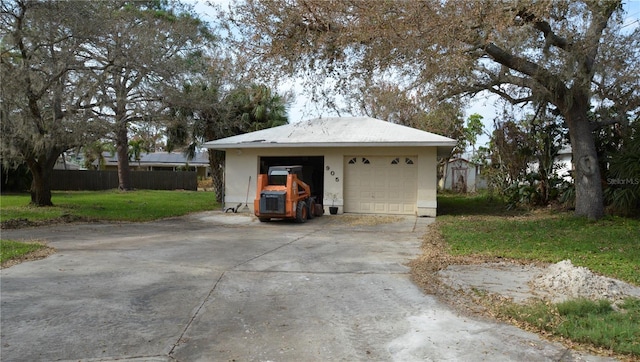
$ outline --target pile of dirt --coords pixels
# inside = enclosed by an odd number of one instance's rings
[[[537,333],[546,338],[558,340],[571,348],[583,348],[595,354],[614,356],[611,351],[586,345],[580,346],[569,340],[557,337],[502,314],[499,308],[508,307],[514,303],[527,303],[537,300],[548,302],[558,302],[579,297],[597,300],[605,298],[612,300],[614,308],[618,301],[627,297],[640,298],[640,288],[617,280],[597,275],[583,267],[577,267],[567,260],[555,264],[525,263],[521,261],[475,255],[462,257],[450,255],[448,246],[437,227],[431,224],[423,242],[421,255],[409,263],[412,279],[427,292],[461,313],[467,313],[505,321],[525,330]],[[626,360],[627,356],[618,356],[622,360]]]
[[[640,297],[640,287],[631,285],[621,281],[595,274],[586,268],[575,266],[568,260],[549,265],[540,263],[528,264],[521,261],[487,257],[479,255],[471,256],[453,256],[449,253],[448,246],[437,227],[430,225],[423,241],[421,255],[409,263],[412,279],[428,293],[438,295],[440,299],[452,305],[477,310],[477,297],[490,295],[499,299],[520,303],[526,303],[531,300],[540,299],[556,303],[577,298],[586,298],[594,300],[607,299],[615,303],[627,297]]]
[[[543,296],[555,303],[577,298],[585,298],[594,300],[603,299],[607,299],[614,302],[630,296],[640,297],[640,288],[631,285],[621,281],[607,277],[596,275],[587,268],[574,266],[570,260],[564,260],[558,263],[550,265],[540,273],[534,276],[530,282],[530,286],[537,292],[542,292]]]

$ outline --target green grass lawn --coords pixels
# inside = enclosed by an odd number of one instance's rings
[[[550,210],[526,211],[507,211],[499,202],[487,200],[485,196],[478,196],[466,198],[453,195],[446,195],[438,198],[440,213],[438,222],[453,255],[477,255],[527,260],[535,260],[552,263],[570,259],[574,265],[586,267],[597,273],[609,276],[635,284],[640,286],[640,220],[620,217],[608,217],[595,222],[575,217],[571,213],[555,212]],[[469,199],[469,205],[464,205],[465,199]]]
[[[610,350],[633,358],[640,357],[640,299],[628,298],[617,306],[617,311],[607,300],[594,301],[583,299],[572,300],[556,304],[540,302],[527,305],[506,304],[497,308],[498,313],[515,319],[539,330],[569,339],[574,342],[586,344],[599,348]]]
[[[37,207],[29,205],[30,199],[30,194],[9,194],[0,196],[0,221],[6,221],[14,219],[26,219],[30,221],[39,221],[54,220],[64,215],[93,220],[139,222],[183,215],[193,212],[219,209],[219,205],[215,201],[215,195],[211,192],[143,190],[126,192],[111,190],[96,192],[85,191],[73,192],[54,192],[52,196],[53,207]],[[22,256],[43,247],[43,245],[17,242],[8,240],[0,240],[2,255],[2,262]]]
[[[30,196],[26,194],[4,195],[0,196],[0,221],[23,218],[33,221],[52,219],[65,215],[69,215],[98,220],[115,221],[148,221],[156,219],[183,215],[192,212],[211,210],[216,210],[220,207],[215,201],[215,195],[211,192],[143,190],[124,192],[110,190],[108,191],[100,191],[54,192],[52,196],[53,207],[37,207],[29,206]]]
[[[0,265],[6,261],[16,258],[18,258],[29,253],[36,251],[45,247],[44,245],[37,243],[30,243],[20,242],[9,240],[0,240]]]
[[[439,216],[436,225],[440,230],[452,255],[494,257],[554,263],[569,258],[574,265],[587,267],[596,273],[616,278],[640,286],[640,219],[609,217],[596,221],[575,217],[570,213],[551,210],[506,210],[506,205],[485,195],[469,196],[445,194],[438,197]],[[593,301],[577,300],[558,304],[538,303],[523,305],[511,303],[498,303],[489,306],[494,314],[518,321],[538,330],[576,342],[608,350],[634,359],[640,357],[640,300],[630,298],[616,310],[606,301]]]

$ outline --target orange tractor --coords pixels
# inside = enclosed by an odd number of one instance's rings
[[[274,166],[269,168],[267,174],[262,174],[258,175],[256,198],[254,201],[254,212],[261,222],[265,222],[269,221],[273,218],[286,219],[292,219],[299,223],[303,223],[307,220],[319,215],[317,212],[315,198],[311,196],[310,186],[302,181],[302,166]]]

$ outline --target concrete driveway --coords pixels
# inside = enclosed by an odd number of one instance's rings
[[[115,361],[455,361],[563,361],[604,359],[576,353],[508,325],[458,315],[411,283],[405,263],[419,253],[421,238],[430,219],[406,217],[387,224],[354,226],[338,216],[324,216],[300,225],[286,222],[260,223],[250,216],[208,212],[150,223],[120,224],[80,224],[2,231],[2,238],[47,240],[58,252],[45,259],[17,265],[1,271],[1,333],[0,358],[4,361]]]

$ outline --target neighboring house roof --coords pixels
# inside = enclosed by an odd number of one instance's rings
[[[454,157],[456,158],[452,158],[447,162],[452,163],[456,163],[460,164],[461,163],[465,163],[471,166],[473,166],[477,167],[482,166],[482,163],[478,162],[474,162],[462,157]]]
[[[459,162],[472,163],[472,162],[464,158],[460,157],[457,157],[449,159],[448,163]]]
[[[188,160],[185,155],[181,152],[167,153],[169,152],[155,152],[153,153],[142,153],[140,156],[140,165],[149,166],[182,166],[188,164],[191,166],[208,166],[209,164],[208,156],[206,152],[197,153],[193,160]],[[117,165],[117,156],[106,152],[104,155],[106,165]],[[130,164],[137,165],[139,161],[135,160],[130,160]],[[98,160],[93,163],[97,165]]]
[[[192,160],[187,160],[186,156],[181,152],[172,153],[160,152],[153,153],[143,154],[142,153],[140,162],[147,164],[178,164],[183,165],[187,163],[191,165],[196,165],[201,164],[208,165],[209,162],[207,153],[197,153]]]
[[[80,166],[76,164],[71,162],[67,162],[65,163],[58,159],[55,164],[54,166],[54,170],[79,170]]]
[[[563,147],[558,151],[558,155],[572,155],[572,149],[571,145],[567,144],[568,145],[563,145]]]
[[[207,142],[204,147],[214,149],[246,148],[319,147],[373,147],[424,146],[433,146],[438,147],[438,154],[448,154],[456,144],[455,140],[429,132],[368,117],[335,117],[331,118],[319,118],[262,130]]]

